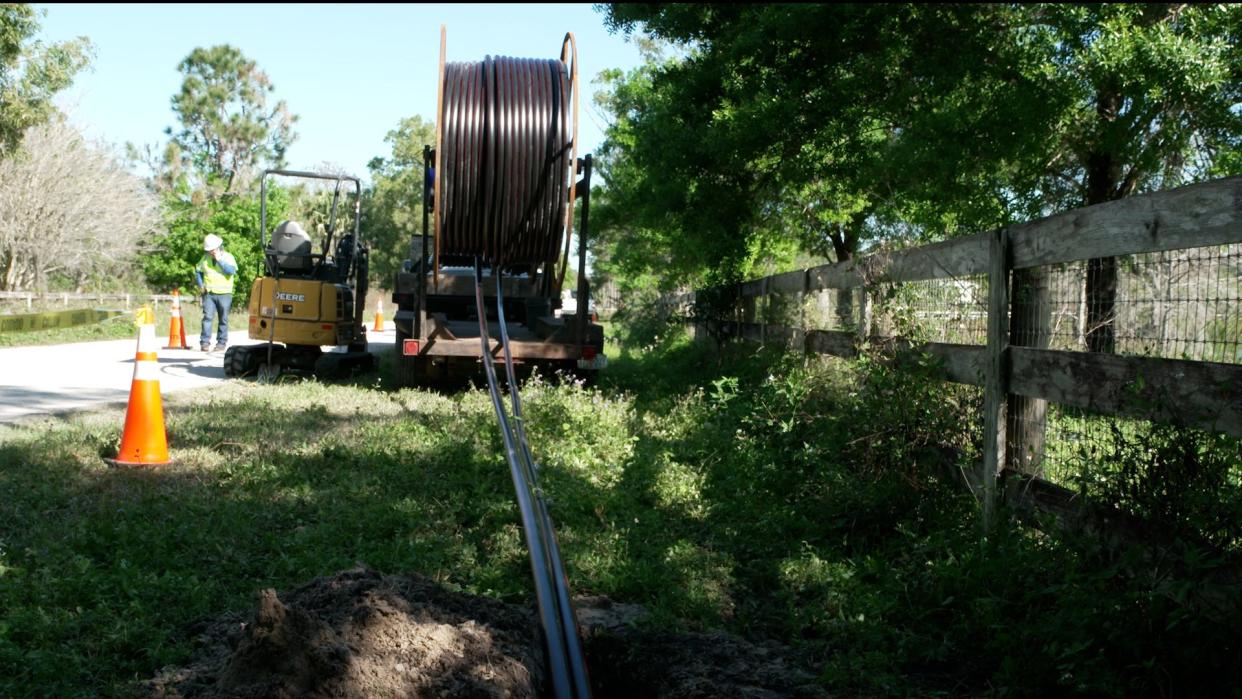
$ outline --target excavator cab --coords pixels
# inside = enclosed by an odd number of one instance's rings
[[[231,346],[226,352],[224,366],[226,376],[255,375],[267,381],[285,373],[313,374],[322,378],[332,378],[376,367],[375,357],[368,351],[366,328],[362,318],[367,290],[368,250],[360,235],[361,182],[355,177],[285,170],[266,170],[261,181],[260,243],[264,253],[262,276],[253,281],[249,305],[249,336],[263,344]],[[322,245],[316,252],[315,241],[299,221],[283,220],[269,231],[267,217],[267,196],[270,177],[279,176],[331,183],[333,194],[330,208],[322,225]],[[346,221],[347,231],[337,236],[341,199],[349,200],[352,193],[352,218]],[[351,185],[353,192],[341,191]]]

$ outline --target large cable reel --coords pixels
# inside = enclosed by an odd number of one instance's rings
[[[572,33],[565,36],[560,59],[538,59],[486,56],[482,62],[444,62],[445,41],[442,29],[436,142],[435,215],[435,271],[446,262],[464,263],[478,257],[494,269],[523,266],[549,274],[561,257],[562,275],[571,228],[574,193],[578,109],[576,50]]]

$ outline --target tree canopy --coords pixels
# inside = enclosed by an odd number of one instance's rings
[[[419,116],[400,119],[396,128],[388,132],[384,141],[392,147],[390,156],[373,158],[368,164],[373,183],[364,196],[363,211],[366,234],[371,246],[371,270],[382,283],[389,283],[406,258],[410,258],[410,241],[422,231],[423,147],[434,144],[434,124],[426,122]]]
[[[600,166],[608,187],[599,218],[613,259],[632,274],[663,267],[681,278],[745,275],[761,258],[789,254],[791,241],[802,251],[844,260],[870,242],[890,238],[935,239],[1236,171],[1242,127],[1242,55],[1239,50],[1242,7],[1229,5],[890,5],[882,4],[650,5],[615,4],[603,8],[609,27],[671,44],[685,55],[671,60],[655,56],[631,73],[605,72],[602,105],[611,118]]]
[[[284,163],[286,151],[297,136],[291,128],[297,119],[282,100],[269,108],[267,96],[275,89],[267,75],[232,45],[219,45],[208,48],[197,47],[177,66],[184,79],[180,90],[172,99],[172,109],[180,123],[180,130],[167,129],[173,149],[164,155],[170,167],[187,167],[204,185],[224,193],[232,193],[247,188],[259,170],[265,167],[281,167]]]
[[[88,65],[93,47],[86,37],[49,45],[31,39],[40,29],[35,10],[24,4],[2,4],[0,8],[0,123],[0,153],[11,153],[28,128],[47,122],[56,112],[51,97],[70,85],[75,75]]]
[[[148,241],[142,263],[143,271],[149,284],[165,293],[175,289],[192,289],[194,283],[193,268],[203,255],[203,240],[208,233],[222,237],[224,248],[234,255],[238,265],[234,288],[235,303],[241,308],[249,297],[253,281],[259,274],[263,261],[263,254],[259,241],[260,206],[257,196],[228,196],[202,203],[193,203],[165,197],[164,214],[168,228],[165,234]],[[290,203],[289,191],[274,186],[269,193],[267,212],[269,227],[286,217]]]
[[[275,89],[267,75],[233,46],[221,45],[195,48],[177,67],[184,79],[178,92],[171,99],[172,111],[180,123],[180,129],[166,128],[170,141],[158,153],[148,146],[144,153],[129,145],[130,159],[145,160],[153,172],[152,186],[162,193],[168,232],[151,242],[144,257],[143,270],[149,283],[162,290],[188,285],[192,268],[202,254],[201,241],[208,232],[219,235],[240,263],[235,293],[244,301],[261,260],[259,245],[259,201],[255,186],[263,168],[283,167],[287,150],[296,137],[292,129],[296,119],[282,99],[269,108],[268,95]],[[269,199],[269,221],[278,221],[292,209],[290,193],[275,187]],[[309,194],[298,199],[305,210],[314,210]]]
[[[63,288],[116,288],[136,276],[132,270],[139,242],[158,228],[158,201],[137,177],[126,171],[112,151],[89,142],[59,115],[24,131],[19,153],[0,160],[0,290]]]

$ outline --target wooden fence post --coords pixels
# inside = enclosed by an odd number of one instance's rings
[[[803,270],[801,276],[800,289],[797,294],[797,299],[799,310],[799,326],[800,334],[798,341],[801,350],[806,354],[807,348],[807,338],[808,334],[806,309],[810,275],[809,270]]]
[[[1009,339],[1010,346],[1049,349],[1052,332],[1052,277],[1045,266],[1012,270],[1010,277],[1010,306]],[[1010,394],[1007,399],[1007,454],[1004,467],[1034,476],[1040,471],[1045,457],[1048,401],[1044,399]]]
[[[984,438],[981,481],[983,508],[983,523],[985,537],[991,533],[994,523],[998,476],[1006,450],[1006,431],[1005,408],[1007,389],[1008,315],[1008,275],[1010,270],[1008,229],[1002,228],[994,232],[989,242],[989,291],[987,357],[984,398]]]
[[[726,294],[729,301],[727,306],[719,301],[719,296],[714,300],[723,311],[722,316],[731,323],[726,334],[722,332],[721,339],[732,341],[741,341],[742,324],[744,320],[744,303],[745,299],[740,296],[740,292],[737,285],[722,286],[721,294]]]
[[[858,309],[858,340],[860,344],[864,344],[868,341],[871,334],[872,312],[872,308],[869,293],[869,289],[865,280],[859,287],[860,291],[860,299]]]
[[[766,346],[767,342],[767,332],[768,316],[770,309],[770,299],[767,297],[769,277],[764,277],[760,283],[760,292],[756,302],[758,319],[760,326],[760,336],[761,346]]]

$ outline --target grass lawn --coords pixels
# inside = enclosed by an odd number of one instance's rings
[[[725,362],[679,339],[659,347],[617,355],[597,388],[535,382],[523,389],[528,425],[574,591],[648,605],[655,625],[685,629],[722,628],[791,645],[833,693],[868,696],[1097,694],[1210,693],[1239,679],[1237,615],[1210,619],[1194,611],[1194,591],[1169,592],[1178,579],[1164,568],[1139,574],[1100,551],[1005,524],[985,547],[979,540],[977,506],[925,465],[945,457],[945,440],[969,452],[969,400],[925,383],[874,373],[865,388],[856,379],[865,366],[736,353]],[[389,387],[386,368],[351,384],[228,382],[210,390],[172,394],[164,402],[174,466],[155,469],[113,470],[100,459],[117,448],[123,416],[119,408],[0,427],[0,696],[125,696],[133,682],[190,656],[186,628],[192,621],[250,607],[260,587],[287,588],[361,563],[386,573],[417,571],[461,590],[511,601],[530,601],[529,568],[491,403],[479,389],[451,395]]]

